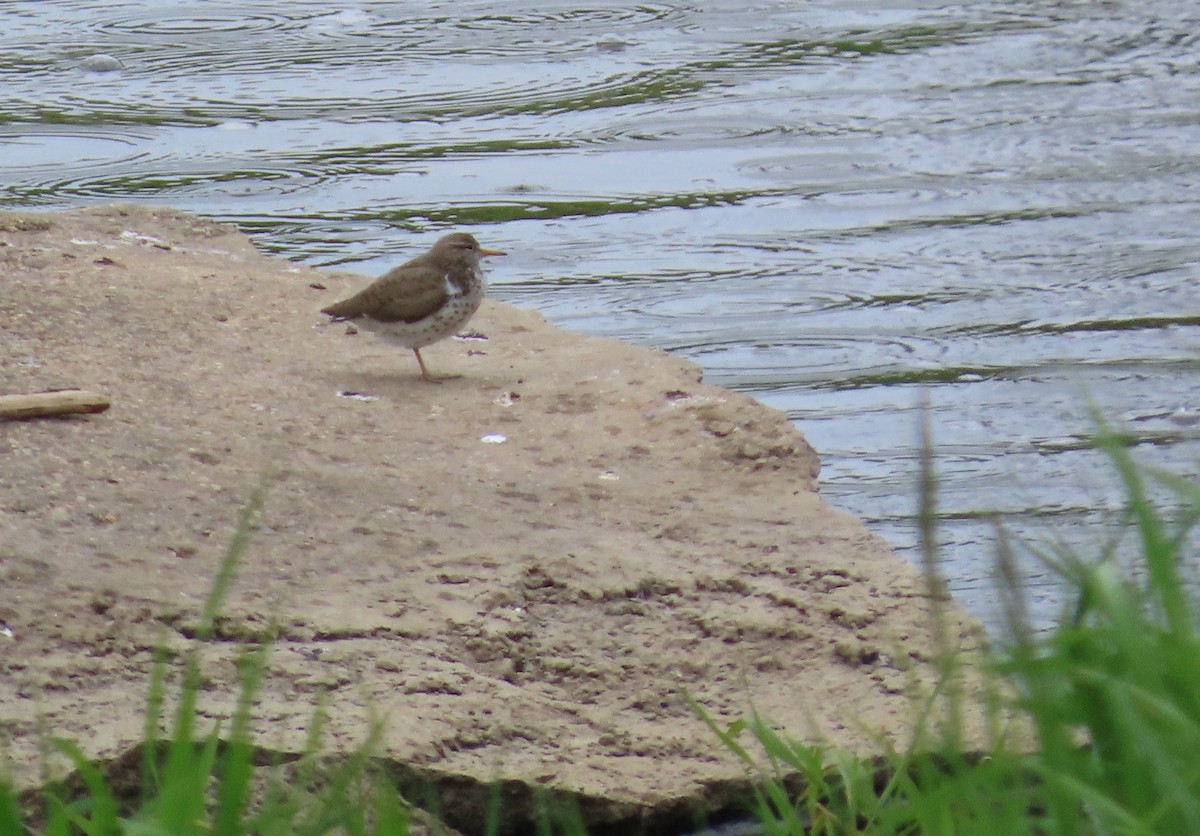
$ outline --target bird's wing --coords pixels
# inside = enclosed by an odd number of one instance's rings
[[[388,272],[354,296],[326,308],[322,312],[331,316],[351,319],[364,316],[386,323],[417,321],[431,314],[444,304],[447,298],[445,273],[430,265],[407,263]]]

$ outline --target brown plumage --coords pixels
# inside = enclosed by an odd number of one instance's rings
[[[430,375],[418,349],[455,333],[462,328],[478,308],[484,298],[484,281],[480,264],[481,257],[506,254],[500,251],[482,249],[474,237],[463,232],[443,236],[425,253],[389,271],[357,294],[323,309],[322,313],[339,320],[351,320],[385,340],[413,350],[417,358],[423,380],[435,382],[439,379]]]

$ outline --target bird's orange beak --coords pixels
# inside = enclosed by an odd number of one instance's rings
[[[485,249],[481,249],[479,254],[483,257],[494,256],[504,256],[508,254],[504,251]]]

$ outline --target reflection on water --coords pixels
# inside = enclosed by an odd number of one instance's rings
[[[1121,511],[1121,494],[1088,442],[1090,401],[1134,432],[1144,461],[1194,474],[1200,313],[1193,287],[1200,273],[1200,7],[1171,0],[1076,3],[1036,0],[949,4],[872,2],[552,3],[534,11],[510,3],[63,2],[0,4],[0,204],[45,207],[127,198],[169,204],[238,222],[271,252],[375,273],[422,248],[445,227],[487,225],[486,240],[514,254],[493,270],[494,292],[575,328],[665,347],[701,362],[710,381],[746,390],[791,414],[824,458],[823,492],[905,550],[912,548],[917,393],[929,390],[942,486],[942,529],[953,587],[970,608],[990,619],[991,516],[1040,541],[1097,544]],[[1039,617],[1055,614],[1053,586],[1033,568]],[[86,63],[98,53],[114,56],[123,67]]]

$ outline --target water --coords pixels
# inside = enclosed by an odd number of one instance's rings
[[[37,2],[0,3],[0,206],[54,208],[115,199],[167,204],[238,223],[267,250],[299,260],[377,273],[418,251],[445,229],[471,227],[484,243],[512,253],[492,267],[493,293],[576,329],[665,348],[700,362],[709,381],[747,391],[790,414],[823,457],[823,494],[912,555],[918,403],[927,391],[941,483],[941,536],[953,591],[973,612],[996,624],[991,572],[996,515],[1017,535],[1094,552],[1121,513],[1122,492],[1089,442],[1091,402],[1136,436],[1138,459],[1190,476],[1197,472],[1200,234],[1200,7],[1188,0],[926,2],[550,3],[533,12],[515,3]],[[1050,621],[1060,598],[1052,579],[1029,563],[1035,616]]]

